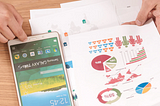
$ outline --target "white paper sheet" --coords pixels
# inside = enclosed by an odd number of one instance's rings
[[[72,2],[64,3],[61,4],[61,8],[77,8],[78,7],[87,5],[100,2],[107,1],[105,0],[79,0],[81,1],[76,1]],[[142,1],[143,0],[112,0],[113,4],[118,8],[124,8],[128,6],[134,7],[137,6],[141,7]]]
[[[33,19],[42,17],[46,16],[51,15],[62,12],[62,8],[54,8],[50,9],[38,9],[30,10],[30,19]],[[67,10],[67,9],[66,8],[66,10]]]
[[[160,84],[159,86],[160,76],[159,78],[160,72],[159,66],[160,60],[160,51],[159,47],[160,43],[160,37],[158,32],[153,22],[149,21],[147,24],[141,27],[135,26],[121,26],[103,29],[74,35],[70,36],[69,38],[75,73],[76,84],[77,88],[78,97],[80,106],[105,106],[103,105],[110,106],[151,106],[159,102],[160,96]]]
[[[69,10],[70,9],[75,8],[88,5],[101,2],[106,0],[99,0],[101,1],[95,0],[90,0],[86,1],[85,2],[83,1],[77,1],[66,3],[62,3],[61,6],[62,8],[57,8],[43,9],[36,9],[30,10],[30,19],[33,19],[42,17],[51,15],[62,12],[63,11]],[[63,4],[64,6],[65,4],[66,6],[67,4],[66,9],[65,6],[64,7],[63,9]],[[72,5],[71,8],[68,6],[68,5]]]
[[[134,21],[136,18],[141,6],[141,2],[143,1],[139,0],[126,0],[128,1],[124,0],[122,2],[122,0],[119,3],[119,0],[112,0],[113,4],[112,4],[115,9],[115,13],[116,12],[119,23],[120,24],[124,23],[125,22]],[[96,3],[101,2],[106,0],[80,0],[82,1],[77,1],[65,3],[62,3],[61,6],[62,8],[45,9],[40,9],[32,10],[30,11],[30,15],[31,19],[33,19],[37,18],[51,15],[74,8],[75,8],[87,5]],[[122,3],[123,2],[123,5]]]
[[[108,1],[106,0],[80,0],[82,1],[77,1],[65,3],[61,3],[60,6],[61,4],[61,8],[75,8],[88,5],[101,2]]]
[[[141,7],[142,0],[112,0],[113,4],[118,8],[123,8],[128,6],[135,7],[133,6],[137,6]]]
[[[50,16],[37,19],[34,19],[30,20],[30,21],[32,32],[33,35],[38,34],[45,33],[49,31],[47,30],[57,31],[61,34],[60,35],[63,45],[67,42],[68,46],[63,46],[64,52],[66,59],[66,60],[70,59],[69,47],[68,36],[72,35],[72,34],[99,29],[103,28],[108,27],[119,25],[117,19],[116,15],[114,12],[114,10],[111,4],[111,1],[106,1],[108,2],[104,2],[87,6],[81,7],[63,12],[60,13],[55,15],[50,15]]]
[[[135,7],[128,6],[130,7],[122,8],[116,8],[116,11],[119,22],[121,24],[126,22],[135,21],[137,16],[140,9],[138,6],[133,6]]]
[[[119,20],[120,25],[121,24],[127,22],[133,21],[137,19],[136,18],[138,14],[138,13],[140,10],[142,2],[141,0],[120,0],[122,1],[118,0],[112,0],[113,4],[114,4],[117,16]]]
[[[116,11],[114,12],[116,12],[119,23],[120,24],[127,22],[134,21],[136,18],[141,6],[142,1],[140,0],[112,0],[113,4],[114,7]],[[73,2],[63,3],[61,4],[61,8],[69,9],[70,8],[74,8],[87,5],[90,4],[105,1],[103,0],[80,0],[82,1],[77,1]]]

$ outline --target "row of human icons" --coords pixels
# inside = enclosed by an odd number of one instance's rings
[[[37,54],[33,51],[29,53],[31,58],[32,57],[33,57]],[[14,58],[17,60],[20,59],[20,54],[16,54],[15,56],[14,54]],[[45,54],[50,54],[51,52],[51,50],[50,49],[46,49],[45,52]],[[43,55],[43,51],[42,50],[38,50],[40,51],[37,51],[38,56],[39,55]],[[27,56],[27,53],[23,53],[22,56],[23,58],[27,58],[28,54]],[[56,48],[54,48],[53,51],[56,52],[59,50]]]

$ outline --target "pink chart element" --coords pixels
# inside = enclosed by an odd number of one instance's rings
[[[134,74],[128,79],[126,80],[129,81],[142,75],[140,74],[141,75]]]
[[[108,102],[103,100],[101,95],[106,92],[108,92],[112,90],[111,88],[107,88],[107,89],[100,92],[97,98],[98,98],[100,102],[105,104],[106,103]]]
[[[130,69],[129,69],[126,74],[131,74],[131,73]]]
[[[107,85],[112,84],[123,81],[125,77],[125,75],[121,75],[121,73],[119,73],[118,78],[112,78],[109,82],[109,83],[104,84]]]
[[[140,35],[138,35],[136,36],[137,40],[137,44],[142,45],[140,44],[144,41],[140,38]]]
[[[145,57],[136,61],[131,62],[126,64],[127,65],[138,62],[139,61],[146,59],[148,57]]]
[[[145,54],[145,53],[144,49],[143,51],[141,51],[138,53],[137,54],[139,55],[143,53]]]
[[[122,41],[118,39],[120,38],[118,37],[117,36],[115,43],[116,46],[120,49],[122,45]]]
[[[91,65],[94,69],[101,71],[105,71],[104,70],[103,62],[104,62],[110,58],[112,57],[108,55],[101,55],[96,57],[92,60]]]
[[[99,93],[97,98],[98,98],[99,101],[104,104],[111,104],[115,102],[120,99],[120,98],[122,94],[118,89],[112,88],[108,88],[104,90]],[[103,98],[107,98],[109,100],[103,100]],[[108,94],[107,95],[103,93],[108,92]],[[114,92],[114,93],[113,94],[113,92]],[[104,95],[103,96],[103,94],[104,94]]]
[[[106,75],[106,77],[110,77],[110,75]]]
[[[105,65],[105,70],[106,72],[110,72],[112,70],[110,69],[106,66]]]
[[[130,35],[129,43],[133,46],[135,46],[136,42],[135,38],[134,40],[132,35],[131,37]]]
[[[140,53],[137,53],[137,57],[130,59],[132,60],[128,63],[126,63],[126,65],[138,62],[139,61],[143,60],[147,58],[144,48],[143,47],[141,51],[138,52]]]

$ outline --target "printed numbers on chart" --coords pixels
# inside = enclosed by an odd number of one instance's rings
[[[106,95],[103,96],[106,98],[111,98],[115,96],[115,94],[113,93]]]
[[[59,104],[67,104],[69,102],[65,99],[67,98],[61,98],[58,100],[50,100],[50,102],[51,106],[57,106]]]

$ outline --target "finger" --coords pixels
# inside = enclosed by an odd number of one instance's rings
[[[126,22],[121,25],[136,25],[135,21],[130,21],[132,22]]]
[[[152,14],[156,17],[160,16],[160,10],[154,10],[153,9]]]
[[[17,11],[13,5],[8,4],[8,9],[12,12],[18,23],[22,26],[23,22],[23,18],[21,16]]]
[[[121,25],[136,25],[136,21],[132,21],[130,22],[126,22]],[[147,20],[154,17],[152,13],[150,11],[148,15],[147,18],[148,16]]]
[[[152,11],[150,12],[149,13],[147,17],[147,20],[145,21],[147,21],[152,18],[154,22],[154,18],[155,18],[153,14],[152,15]]]
[[[142,4],[142,6],[140,10],[136,19],[136,24],[139,25],[139,26],[144,24],[148,18],[148,16],[150,12],[156,5],[155,3],[154,3],[150,0],[144,0]]]
[[[0,31],[2,34],[3,36],[4,34],[4,37],[10,40],[13,40],[15,37],[11,30],[6,26],[6,27],[1,28]]]
[[[160,10],[153,10],[152,13],[155,17],[155,23],[158,31],[160,34]]]
[[[14,34],[16,36],[20,39],[19,40],[23,41],[27,40],[27,36],[20,25],[18,23],[15,18],[11,18],[13,19],[8,23],[8,25],[10,29]]]
[[[3,43],[7,43],[8,42],[8,38],[7,40],[0,32],[0,42]]]
[[[151,13],[153,12],[149,12],[148,17],[147,15],[147,20],[151,19],[149,18],[154,18],[153,14]]]
[[[157,29],[160,35],[160,17],[156,17],[155,24],[156,22]]]

